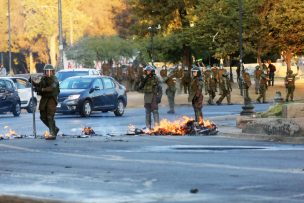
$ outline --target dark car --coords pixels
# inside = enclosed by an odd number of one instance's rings
[[[100,75],[99,71],[95,70],[97,69],[91,69],[82,68],[78,69],[67,69],[61,70],[56,73],[56,77],[58,78],[59,82],[61,82],[67,78],[77,76],[85,76],[90,75],[88,76]]]
[[[11,79],[5,78],[0,78],[0,113],[3,113],[12,112],[14,116],[19,116],[21,112],[21,102],[16,88],[13,81]]]
[[[101,112],[113,111],[116,116],[123,116],[127,101],[126,88],[120,84],[112,78],[107,76],[77,76],[65,79],[60,85],[60,93],[58,98],[57,113],[75,113],[79,112],[80,115],[84,117],[90,116],[92,111],[103,111]]]

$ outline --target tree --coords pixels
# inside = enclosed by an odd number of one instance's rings
[[[275,45],[281,50],[281,53],[287,65],[287,70],[291,69],[291,60],[295,54],[303,52],[304,48],[304,26],[303,28],[304,20],[304,1],[300,0],[295,0],[291,1],[285,0],[277,0],[276,4],[274,4],[271,12],[269,16],[270,31],[270,35],[276,43]]]
[[[123,39],[116,36],[104,36],[102,37],[89,37],[83,39],[67,50],[67,58],[74,60],[78,63],[83,65],[87,67],[93,67],[94,62],[103,62],[108,61],[106,62],[118,61],[122,57],[130,58],[135,55],[135,50],[134,45],[132,42]]]

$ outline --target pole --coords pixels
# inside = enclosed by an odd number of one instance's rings
[[[37,138],[36,127],[35,113],[36,111],[36,107],[35,103],[32,107],[33,121],[33,134],[35,138]],[[34,96],[33,85],[33,81],[31,84],[31,100],[34,101],[35,101]]]
[[[153,68],[154,66],[154,45],[153,47],[154,40],[153,42],[154,34],[154,29],[156,28],[152,27],[151,32],[151,61]]]
[[[245,87],[245,83],[246,81],[244,80],[243,73],[245,76],[245,72],[243,62],[243,35],[242,37],[243,31],[243,0],[239,0],[239,42],[240,60],[240,67],[241,75],[240,73],[241,90],[243,94],[244,100],[244,106],[242,106],[242,110],[243,109],[240,113],[240,115],[244,115],[249,116],[253,114],[254,114],[254,107],[251,102],[251,100],[249,96],[249,90],[248,92],[249,87]]]
[[[62,4],[61,0],[58,0],[58,22],[59,38],[59,57],[58,70],[63,69],[63,44],[62,27]]]
[[[11,63],[12,59],[11,50],[11,24],[10,20],[11,22],[10,15],[10,0],[8,0],[8,41],[9,57],[9,62],[8,60],[9,66],[9,74],[12,75],[14,74],[12,69],[12,65]]]

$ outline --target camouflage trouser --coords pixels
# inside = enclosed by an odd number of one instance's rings
[[[255,93],[258,94],[259,92],[260,84],[260,80],[259,79],[255,79]]]
[[[289,100],[289,96],[291,101],[293,101],[294,94],[295,86],[291,87],[287,87],[287,91],[286,100],[287,101]]]
[[[193,106],[194,111],[195,115],[195,121],[198,122],[202,121],[203,119],[202,108],[195,107]]]
[[[259,97],[257,99],[260,103],[260,100],[261,98],[264,103],[266,99],[266,86],[265,85],[261,85],[259,89],[259,93],[260,93]]]
[[[154,124],[154,126],[158,126],[159,124],[159,118],[158,105],[154,103],[147,103],[143,106],[145,107],[146,119],[146,128],[152,129],[152,125],[151,114],[153,114]]]
[[[226,96],[227,99],[227,103],[230,104],[231,102],[231,96],[230,91],[224,90],[222,90],[222,95],[221,96],[216,103],[219,103],[220,104]]]
[[[51,135],[56,136],[59,130],[60,129],[56,126],[54,117],[55,115],[56,110],[56,106],[57,104],[55,100],[51,98],[52,99],[48,99],[44,106],[41,105],[39,109],[40,109],[40,118],[43,123],[49,128],[49,131]]]
[[[186,82],[183,82],[184,93],[187,94],[189,91],[190,87],[190,83]]]
[[[208,104],[214,104],[213,99],[215,98],[215,94],[216,95],[214,90],[208,90],[209,96]]]
[[[168,99],[168,100],[170,111],[174,111],[175,101],[175,91],[174,91],[167,89],[166,92]]]

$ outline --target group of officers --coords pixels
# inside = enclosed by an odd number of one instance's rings
[[[212,68],[208,66],[204,68],[193,65],[193,66],[190,72],[187,67],[183,68],[179,65],[168,70],[166,66],[163,66],[159,72],[160,78],[157,77],[156,68],[148,65],[144,69],[144,81],[151,77],[152,82],[141,82],[138,89],[143,90],[145,99],[146,119],[146,127],[151,129],[151,116],[153,113],[154,125],[158,126],[159,122],[158,104],[161,100],[157,98],[161,93],[153,89],[153,84],[156,88],[160,86],[163,81],[167,86],[165,92],[168,98],[169,108],[168,114],[174,114],[175,98],[178,81],[180,84],[180,89],[184,88],[184,93],[188,93],[188,101],[191,102],[195,115],[195,120],[198,125],[203,119],[202,109],[203,105],[203,89],[208,98],[207,103],[211,105],[215,104],[220,105],[226,97],[228,105],[232,105],[231,98],[231,93],[232,89],[230,75],[228,71],[222,67],[217,67],[215,64]],[[257,102],[260,103],[266,103],[266,92],[269,86],[273,86],[275,67],[270,61],[268,67],[265,62],[261,65],[256,66],[254,73],[255,89],[257,95],[258,93]],[[238,82],[241,93],[246,99],[251,101],[249,94],[249,89],[252,85],[250,75],[248,69],[243,69],[239,78],[238,77]],[[287,92],[285,102],[293,101],[295,88],[295,79],[298,73],[294,74],[292,70],[288,70],[284,81]],[[218,101],[214,102],[217,92],[219,95]],[[153,95],[155,95],[155,99],[153,99]]]
[[[162,93],[162,82],[168,85],[165,92],[168,98],[169,106],[168,114],[174,114],[176,87],[177,80],[180,80],[186,94],[188,92],[188,101],[191,102],[195,116],[195,125],[203,121],[202,106],[203,108],[203,89],[206,95],[209,95],[208,103],[213,105],[216,92],[219,92],[220,97],[216,102],[219,106],[225,97],[227,98],[227,104],[231,104],[231,93],[232,89],[229,74],[223,67],[218,68],[214,65],[212,68],[207,66],[203,72],[203,68],[195,65],[190,70],[186,67],[178,66],[169,70],[164,65],[160,71],[160,79],[157,75],[155,67],[148,65],[142,69],[142,74],[138,80],[138,84],[135,89],[144,93],[144,104],[146,115],[146,128],[153,129],[152,119],[153,114],[154,127],[159,125],[159,120],[158,105],[161,101]],[[44,75],[39,82],[32,79],[28,80],[33,84],[36,92],[41,96],[39,107],[41,121],[50,129],[50,136],[45,139],[56,139],[59,129],[55,123],[54,117],[56,110],[57,98],[60,91],[59,87],[59,83],[55,75],[55,71],[53,65],[47,64],[44,68]],[[257,102],[266,102],[265,97],[269,80],[269,68],[265,66],[257,66],[255,70],[254,75],[256,93],[261,95],[257,98]],[[294,74],[292,70],[288,70],[285,80],[285,86],[287,89],[286,102],[293,101],[295,86],[295,78],[298,73]],[[242,74],[238,81],[243,84],[242,88],[245,92],[245,96],[249,97],[248,90],[251,85],[251,80],[248,71],[243,69]]]

